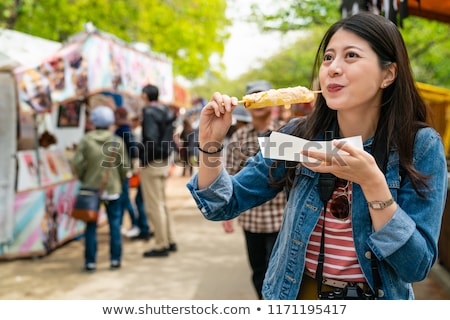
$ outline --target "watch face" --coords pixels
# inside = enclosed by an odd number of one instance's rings
[[[375,201],[369,202],[369,206],[374,209],[383,209],[389,206],[394,203],[394,201],[392,197],[391,199],[390,199],[386,201]]]

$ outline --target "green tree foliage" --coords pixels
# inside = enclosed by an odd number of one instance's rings
[[[224,49],[224,42],[229,36],[225,29],[231,22],[225,17],[226,0],[95,0],[3,0],[0,4],[0,26],[12,29],[48,39],[63,42],[70,36],[81,31],[84,23],[91,22],[100,30],[110,33],[127,42],[143,42],[149,44],[154,52],[163,53],[173,60],[174,73],[192,79],[199,77],[210,68],[209,58],[213,55],[222,56]]]
[[[252,9],[252,14],[249,20],[257,22],[263,30],[278,30],[284,32],[291,30],[295,30],[304,29],[317,26],[328,25],[339,19],[340,15],[339,10],[340,0],[286,0],[273,3],[269,8],[264,7],[257,3],[253,4]]]
[[[400,30],[407,45],[412,67],[416,80],[425,83],[450,88],[450,63],[447,61],[450,56],[450,25],[435,21],[431,21],[421,18],[411,16],[404,20],[404,27]]]

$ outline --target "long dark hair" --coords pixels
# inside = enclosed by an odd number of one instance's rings
[[[320,44],[316,55],[311,84],[317,77],[324,53],[332,36],[339,30],[345,30],[351,32],[367,41],[378,57],[380,68],[386,68],[391,63],[397,63],[397,76],[394,82],[383,91],[381,104],[380,116],[374,138],[374,144],[383,143],[386,147],[388,152],[394,145],[398,150],[401,169],[409,178],[416,192],[422,195],[421,189],[426,186],[426,177],[415,169],[413,165],[413,151],[415,135],[418,129],[428,126],[426,122],[427,112],[427,105],[420,95],[414,81],[406,47],[400,33],[395,24],[383,16],[365,12],[362,12],[341,20],[331,26],[325,34]],[[333,122],[337,121],[337,112],[328,108],[325,99],[319,94],[315,102],[314,110],[304,121],[300,121],[291,134],[308,139],[315,139],[321,133],[330,128]],[[289,166],[286,178],[282,183],[291,188],[294,177],[295,167]],[[380,141],[381,137],[385,137],[385,141]]]

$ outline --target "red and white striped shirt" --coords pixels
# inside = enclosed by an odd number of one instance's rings
[[[352,282],[366,282],[357,258],[353,239],[352,228],[352,216],[351,212],[352,208],[352,184],[348,183],[346,187],[338,187],[333,193],[331,199],[327,202],[325,222],[324,264],[322,277],[324,278]],[[317,224],[314,229],[307,247],[306,256],[306,269],[315,275],[316,272],[320,247],[324,218],[324,210],[322,210],[321,216]],[[347,196],[349,204],[349,215],[345,220],[341,220],[334,217],[330,211],[330,206],[334,198],[343,195]]]

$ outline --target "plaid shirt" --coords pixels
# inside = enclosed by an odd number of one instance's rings
[[[254,233],[269,233],[278,232],[281,226],[282,218],[286,202],[286,197],[284,192],[280,192],[275,198],[257,207],[248,210],[242,213],[237,219],[244,230]],[[226,169],[230,175],[234,175],[243,168],[247,159],[256,154],[259,150],[258,133],[253,124],[250,123],[245,126],[237,130],[231,137],[227,146],[226,159]],[[269,127],[270,131],[278,129],[280,125],[275,121],[273,121]]]

